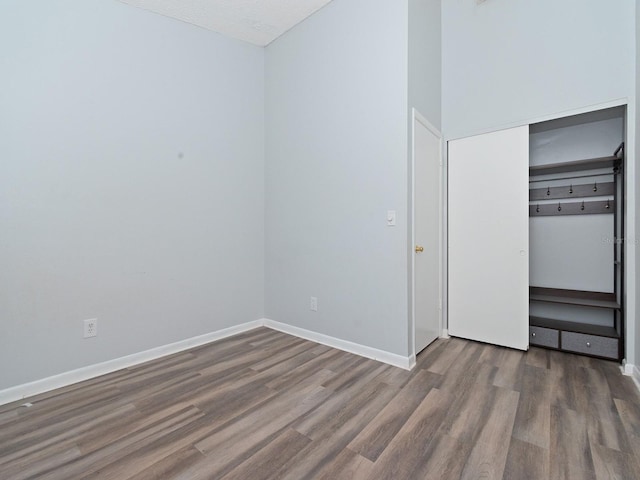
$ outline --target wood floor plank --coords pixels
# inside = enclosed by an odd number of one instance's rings
[[[376,379],[381,382],[382,382],[394,387],[401,388],[408,383],[415,373],[422,370],[417,368],[412,371],[410,371],[398,368],[389,368],[384,372]]]
[[[608,367],[608,373],[605,377],[610,391],[613,398],[629,401],[637,404],[640,403],[640,393],[639,389],[633,381],[632,377],[618,374],[619,369],[612,370],[610,365],[605,365],[602,367]]]
[[[549,478],[549,452],[548,448],[544,448],[513,437],[510,444],[503,476],[503,480],[511,480],[515,479],[522,480],[541,480]]]
[[[556,351],[550,351],[550,362],[553,381],[552,384],[552,396],[551,400],[552,406],[557,406],[567,408],[576,411],[584,412],[588,411],[589,400],[584,390],[584,385],[587,380],[583,377],[586,373],[582,367],[584,365],[579,356]]]
[[[583,414],[561,406],[552,406],[551,411],[551,441],[550,445],[551,459],[550,475],[554,479],[563,479],[582,478],[586,480],[596,480],[587,427],[587,420]]]
[[[121,418],[129,418],[137,412],[133,405],[129,404],[116,408],[108,413],[91,418],[71,428],[61,430],[47,434],[43,434],[35,441],[33,437],[16,442],[7,442],[0,453],[0,465],[9,466],[16,462],[25,463],[37,458],[41,458],[52,452],[54,453],[62,448],[77,449],[78,440],[93,431],[101,431],[107,425]]]
[[[599,445],[622,452],[631,452],[632,447],[630,443],[624,427],[615,405],[614,399],[607,397],[594,397],[590,398],[590,410],[587,417],[589,438],[591,443]]]
[[[350,366],[357,364],[360,360],[357,356],[351,355],[347,355],[342,352],[332,350],[314,357],[308,361],[283,373],[267,383],[266,386],[278,391],[287,389],[288,387],[301,381],[320,369],[336,372],[335,366],[339,364],[346,363]]]
[[[455,438],[438,431],[431,439],[425,449],[422,461],[417,464],[414,473],[414,478],[418,478],[426,480],[459,479],[467,457],[471,449],[471,443],[461,439]]]
[[[67,432],[78,433],[85,431],[97,422],[106,421],[115,416],[114,411],[126,411],[133,410],[133,406],[129,404],[122,404],[127,400],[116,396],[106,400],[96,401],[94,409],[80,408],[76,414],[72,411],[65,410],[60,416],[56,416],[56,422],[52,423],[49,418],[37,418],[34,422],[25,420],[23,425],[16,425],[9,431],[14,435],[10,437],[3,437],[0,441],[4,446],[2,451],[8,453],[19,451],[31,444],[45,445],[52,441],[63,441],[74,437]],[[20,427],[24,428],[23,432],[16,431]],[[0,452],[0,458],[5,456]]]
[[[383,383],[373,383],[364,385],[355,393],[341,391],[332,393],[322,405],[306,414],[292,424],[292,428],[312,439],[317,440],[330,436],[336,431],[351,423],[357,423],[358,417],[366,416],[367,420],[363,423],[363,427],[370,423],[370,419],[376,416],[380,411],[396,393],[395,389]]]
[[[91,478],[106,480],[118,480],[125,479],[138,474],[178,452],[191,446],[208,431],[209,421],[206,415],[192,417],[166,431],[162,435],[152,438],[148,438],[138,444],[137,448],[100,469],[92,472]]]
[[[315,423],[304,425],[294,425],[298,429],[308,429],[308,436],[313,439],[314,443],[309,445],[285,465],[276,477],[285,480],[295,480],[307,477],[313,478],[320,473],[324,466],[332,462],[346,448],[348,444],[380,411],[396,393],[395,389],[383,383],[378,383],[363,388],[361,392],[344,402],[333,412],[325,412],[323,423]],[[332,397],[345,397],[347,391],[332,393]]]
[[[640,479],[640,466],[637,460],[632,453],[626,453],[615,450],[599,445],[592,445],[591,451],[594,464],[595,472],[597,480],[608,480],[612,479],[617,480],[636,479]]]
[[[482,352],[479,358],[479,362],[486,363],[495,366],[499,367],[502,361],[503,353],[506,347],[502,347],[489,344],[484,344],[483,347]]]
[[[549,357],[550,350],[540,348],[532,347],[526,352],[525,357],[525,361],[526,365],[537,367],[544,369],[550,369],[550,355]]]
[[[478,478],[501,479],[504,472],[519,399],[519,392],[503,389],[497,389],[494,399],[494,403],[484,424],[476,439],[460,479],[467,480],[473,480]]]
[[[288,459],[294,456],[312,441],[305,436],[292,429],[286,429],[264,448],[260,450],[221,478],[227,480],[244,480],[248,479],[263,480],[268,480],[274,478],[274,475],[281,469]]]
[[[375,462],[373,473],[375,478],[387,478],[397,480],[420,478],[414,473],[423,464],[425,456],[433,439],[433,434],[437,429],[447,412],[447,408],[451,400],[449,395],[437,389],[431,389],[389,445]]]
[[[475,385],[473,389],[468,390],[466,394],[454,398],[450,406],[451,414],[444,419],[439,429],[445,433],[455,438],[474,438],[479,431],[488,415],[491,410],[498,388],[490,385]]]
[[[337,391],[346,390],[366,383],[371,382],[390,368],[388,365],[373,363],[366,361],[345,372],[341,375],[337,375],[326,381],[323,385],[325,388]]]
[[[152,442],[164,437],[202,416],[201,412],[194,408],[189,408],[164,417],[151,424],[146,425],[142,429],[126,432],[113,443],[106,445],[90,453],[84,454],[55,468],[50,467],[37,478],[51,479],[86,478],[94,477],[102,472],[108,473],[111,467],[118,464],[120,460],[132,454],[136,454],[138,450],[142,449]]]
[[[388,445],[432,388],[437,388],[441,380],[441,375],[435,374],[421,369],[386,406],[366,428],[349,444],[349,448],[355,452],[374,462]]]
[[[59,468],[63,465],[80,457],[81,453],[78,449],[72,446],[68,446],[65,448],[58,449],[54,452],[48,452],[44,455],[29,459],[25,462],[15,462],[3,466],[1,470],[2,474],[2,478],[14,480],[18,480],[34,478],[42,478],[42,473],[48,470]]]
[[[432,366],[435,361],[446,351],[450,349],[451,339],[446,339],[440,338],[433,342],[417,355],[415,369],[427,369]]]
[[[100,428],[89,430],[75,439],[76,443],[84,455],[106,448],[116,445],[123,440],[127,441],[131,438],[133,433],[142,434],[145,432],[153,433],[154,429],[164,421],[170,420],[175,416],[194,414],[199,414],[200,411],[190,406],[184,406],[180,403],[152,413],[147,412],[143,413],[138,411],[123,415],[111,420]]]
[[[524,366],[523,374],[522,389],[513,431],[513,437],[527,443],[548,449],[550,441],[551,391],[553,376],[550,370],[528,365]]]
[[[136,474],[129,477],[129,480],[147,480],[170,479],[175,478],[188,468],[197,463],[202,458],[202,454],[195,447],[187,447],[168,455],[159,461],[144,469]]]
[[[526,363],[526,357],[523,351],[509,349],[503,349],[501,363],[495,376],[493,384],[498,387],[508,388],[516,390],[520,390],[522,383],[523,374]]]
[[[533,347],[528,353],[454,338],[437,340],[418,356],[414,370],[407,371],[265,328],[258,329],[0,407],[0,479],[32,478],[58,480],[78,479],[267,479],[290,480],[310,479],[441,480],[477,479],[628,480],[640,478],[640,393],[630,377],[624,377],[616,363]]]
[[[250,366],[251,369],[260,372],[268,369],[284,361],[288,360],[297,356],[298,354],[310,351],[313,345],[311,342],[301,340],[300,342],[296,342],[289,345],[288,348],[263,360],[256,362]]]
[[[452,338],[447,341],[447,348],[442,350],[441,354],[436,357],[431,364],[425,366],[430,372],[443,375],[453,365],[455,365],[461,352],[466,348],[472,346],[467,342],[458,339]]]
[[[1,413],[0,414],[0,426],[4,425],[5,424],[10,421],[16,420],[18,416],[18,408],[14,406],[14,410],[5,411]]]
[[[369,480],[372,478],[373,462],[346,448],[340,452],[336,458],[321,469],[315,477],[319,480]]]
[[[629,443],[631,452],[633,453],[638,463],[640,463],[640,401],[633,401],[632,396],[631,398],[627,397],[625,400],[617,398],[614,401],[618,413]]]
[[[235,461],[238,457],[242,458],[266,439],[277,433],[305,413],[321,404],[332,393],[323,387],[309,386],[296,395],[292,395],[282,398],[280,402],[267,405],[262,409],[244,417],[233,424],[196,443],[195,447],[210,458],[206,467],[211,471],[220,474]]]

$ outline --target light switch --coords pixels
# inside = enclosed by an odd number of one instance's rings
[[[396,211],[394,210],[389,210],[387,213],[387,226],[396,226]]]

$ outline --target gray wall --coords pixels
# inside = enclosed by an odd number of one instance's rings
[[[633,0],[563,0],[489,0],[479,3],[475,0],[442,1],[443,63],[443,129],[447,138],[471,135],[488,129],[519,122],[526,123],[536,118],[634,95],[634,46],[635,14]]]
[[[415,108],[436,128],[441,129],[441,99],[442,95],[441,80],[442,76],[441,63],[441,0],[408,0],[408,27],[409,31],[408,38],[408,82],[409,109]]]
[[[263,317],[264,153],[264,50],[110,0],[62,0],[34,1],[4,0],[0,8],[0,233],[0,389],[12,386]],[[82,339],[82,319],[98,317],[98,337]]]
[[[408,36],[407,3],[394,0],[335,0],[268,46],[266,56],[266,316],[271,319],[401,355],[408,355],[407,304],[407,41]],[[397,227],[386,227],[386,210],[397,210]],[[310,296],[318,297],[318,312],[309,311]]]

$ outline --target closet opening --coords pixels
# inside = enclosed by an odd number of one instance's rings
[[[626,107],[621,106],[529,125],[529,343],[533,345],[619,361],[624,358],[624,245],[625,231],[624,196]]]

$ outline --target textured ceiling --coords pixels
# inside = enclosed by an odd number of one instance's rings
[[[246,41],[256,45],[262,46],[266,45],[331,1],[332,0],[120,0],[125,3],[209,29],[230,37]]]

